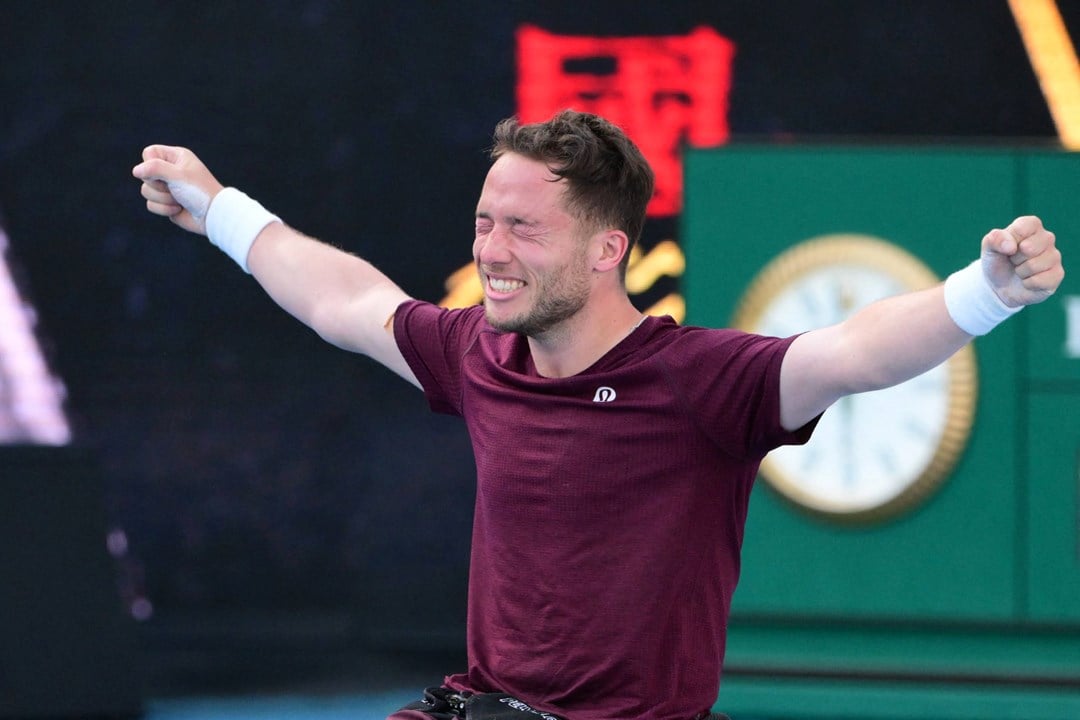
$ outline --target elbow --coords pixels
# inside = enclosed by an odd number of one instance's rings
[[[322,301],[324,302],[316,302],[309,308],[305,322],[321,339],[340,347],[342,343],[343,329],[344,324],[341,319],[340,307],[332,302]]]

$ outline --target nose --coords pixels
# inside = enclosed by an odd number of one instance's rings
[[[476,238],[474,245],[474,257],[483,265],[491,266],[509,263],[511,259],[511,254],[506,230],[497,226],[488,232]]]

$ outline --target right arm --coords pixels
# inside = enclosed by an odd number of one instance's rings
[[[398,305],[410,298],[395,283],[365,260],[303,235],[280,223],[270,223],[259,233],[246,258],[252,273],[266,291],[278,304],[329,342],[344,349],[365,354],[419,387],[419,383],[404,359],[393,337],[393,318]]]
[[[319,334],[323,338],[339,347],[368,355],[412,383],[420,386],[393,339],[393,318],[398,305],[409,298],[396,284],[366,261],[300,233],[272,218],[262,227],[225,238],[208,236],[244,268],[252,273],[269,295],[284,309]],[[235,224],[221,219],[222,206],[212,207],[223,187],[196,156],[186,149],[156,145],[144,149],[142,162],[133,169],[133,175],[143,181],[142,192],[150,212],[170,218],[174,223],[191,232],[207,235],[207,218],[212,210],[219,215],[210,224],[212,228]],[[262,207],[246,198],[237,207]],[[229,202],[230,214],[236,202]]]

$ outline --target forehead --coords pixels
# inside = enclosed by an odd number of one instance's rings
[[[552,173],[545,163],[513,153],[506,153],[498,158],[490,168],[485,180],[476,213],[493,216],[511,215],[518,216],[530,215],[537,219],[551,213],[567,215],[562,198],[566,182]]]

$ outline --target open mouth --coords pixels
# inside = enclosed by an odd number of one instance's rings
[[[514,279],[495,278],[488,275],[488,288],[497,293],[504,294],[511,293],[522,288],[527,284],[523,281]]]

